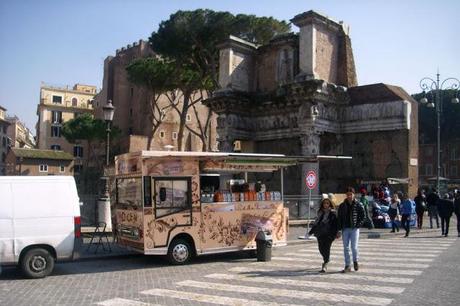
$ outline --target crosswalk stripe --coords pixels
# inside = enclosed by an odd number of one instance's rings
[[[422,253],[424,254],[414,253],[395,253],[390,250],[382,250],[378,251],[376,250],[375,252],[361,251],[358,253],[363,255],[378,256],[388,256],[392,255],[400,257],[435,257],[439,256],[439,254],[428,254]],[[314,249],[302,249],[297,252],[304,253],[317,253],[318,251]],[[343,254],[343,250],[331,250],[331,254]]]
[[[401,258],[394,257],[390,257],[386,256],[387,257],[373,257],[368,261],[372,263],[375,262],[401,262]],[[288,256],[309,257],[315,256],[314,254],[310,254],[292,253],[286,253],[282,255],[284,255]],[[410,261],[413,262],[431,262],[435,259],[431,258],[411,258]],[[331,254],[330,258],[343,258],[343,253],[340,255],[336,254]],[[316,256],[320,256],[318,250]]]
[[[402,275],[407,275],[411,276],[420,275],[424,272],[419,270],[392,269],[379,269],[363,267],[359,271],[358,273],[379,274]],[[292,263],[286,263],[282,261],[275,261],[259,263],[259,262],[252,263],[251,265],[255,265],[260,264],[271,266],[275,265],[279,267],[290,268],[296,268],[305,269],[307,268],[316,269],[320,267],[317,265],[308,265],[297,260],[298,264]],[[333,263],[329,265],[329,271],[331,268],[339,270],[344,267]]]
[[[243,305],[260,306],[301,306],[298,304],[282,304],[266,302],[258,302],[258,301],[239,298],[235,298],[222,296],[218,296],[203,294],[196,293],[184,291],[180,291],[165,289],[149,289],[151,290],[141,291],[142,294],[158,296],[180,299],[194,302],[209,303],[221,305],[226,305],[239,306]]]
[[[381,252],[399,254],[399,253],[408,254],[408,253],[415,254],[429,254],[438,255],[442,253],[444,251],[438,251],[440,250],[434,251],[410,250],[395,249],[391,248],[391,249],[372,247],[374,248],[365,247],[358,245],[359,248],[364,250],[366,252]],[[330,250],[333,251],[338,251],[343,250],[343,246],[335,246]],[[310,252],[314,250],[310,249],[302,249],[301,252]]]
[[[158,304],[151,304],[138,301],[120,298],[116,298],[112,299],[103,301],[97,303],[97,305],[110,306],[161,306]]]
[[[203,289],[205,289],[225,291],[235,293],[260,294],[281,297],[286,297],[298,299],[309,299],[332,302],[339,303],[339,302],[346,303],[360,304],[377,305],[389,305],[393,300],[388,298],[372,297],[356,295],[336,294],[294,290],[287,289],[269,288],[269,290],[262,290],[267,288],[253,287],[236,285],[215,283],[187,280],[176,283],[176,285]],[[330,288],[334,288],[332,284]]]
[[[267,284],[278,285],[285,285],[303,287],[314,288],[329,289],[331,288],[331,284],[327,282],[322,282],[279,278],[265,277],[266,276],[258,277],[250,277],[243,275],[236,275],[215,273],[215,274],[206,275],[205,277],[208,278],[220,280],[232,280],[250,282]],[[401,294],[405,289],[400,287],[380,286],[366,285],[362,285],[339,283],[334,283],[333,286],[334,290],[353,290],[371,292],[376,292],[390,294]]]
[[[409,268],[424,269],[430,266],[427,264],[414,263],[396,262],[381,262],[372,259],[367,261],[360,260],[360,263],[371,266],[385,267],[404,268]],[[312,258],[303,258],[302,255],[296,255],[292,255],[298,257],[288,257],[276,256],[271,258],[274,260],[299,261],[306,262],[314,262],[321,263],[324,261],[320,257]],[[290,254],[285,254],[288,255]],[[336,256],[339,257],[341,256]]]
[[[401,247],[422,248],[426,248],[437,249],[442,248],[446,249],[450,247],[453,243],[442,244],[432,243],[428,244],[410,243],[405,242],[406,240],[401,241],[395,240],[397,241],[391,241],[391,243],[388,242],[390,241],[376,241],[364,240],[360,240],[359,243],[365,245],[391,245],[395,247]]]
[[[361,247],[368,248],[374,248],[391,247],[392,250],[409,250],[418,251],[422,250],[431,251],[439,251],[444,252],[442,251],[448,250],[448,247],[438,247],[434,248],[432,247],[416,246],[390,245],[370,244],[366,243],[366,244],[359,242],[359,246]],[[334,242],[333,247],[338,247],[342,245],[341,240],[340,243],[335,243]]]
[[[363,274],[359,274],[347,273],[348,274],[329,273],[321,274],[317,273],[318,277],[329,279],[348,280],[368,281],[388,283],[405,284],[409,284],[413,282],[412,278],[395,277],[379,276],[372,276]],[[305,273],[305,269],[299,270],[291,270],[287,271],[284,265],[279,267],[283,270],[280,270],[275,267],[271,268],[267,267],[237,267],[231,268],[227,271],[241,273],[252,273],[256,274],[262,272],[269,272],[271,276],[286,276],[287,274],[291,274],[294,276]]]
[[[441,247],[449,247],[454,241],[453,239],[452,241],[440,242],[439,240],[427,241],[421,241],[413,239],[414,240],[409,240],[401,238],[402,239],[388,239],[376,241],[374,240],[360,240],[360,242],[367,243],[372,243],[398,245],[398,244],[412,246],[419,246],[436,247],[440,246]]]
[[[400,268],[407,268],[426,269],[431,265],[424,263],[414,263],[410,262],[406,263],[405,262],[401,262],[401,258],[399,258],[399,261],[389,261],[385,258],[369,258],[367,260],[360,258],[359,262],[366,265],[373,266],[385,267]],[[274,260],[280,260],[293,261],[300,260],[303,262],[307,261],[308,262],[318,262],[322,264],[323,260],[318,253],[314,258],[309,254],[303,254],[287,253],[286,256],[275,256],[271,258]],[[336,260],[342,260],[343,256],[336,255],[332,255],[329,259]],[[311,257],[304,258],[309,255]],[[287,258],[289,259],[279,259],[281,258]],[[286,257],[290,255],[292,257]]]

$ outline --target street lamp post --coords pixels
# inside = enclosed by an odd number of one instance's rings
[[[420,80],[420,86],[423,91],[425,95],[420,101],[421,104],[426,105],[430,108],[435,108],[436,112],[437,128],[437,158],[436,187],[438,194],[440,191],[441,161],[441,127],[442,105],[442,89],[449,89],[458,90],[460,83],[459,79],[453,78],[448,78],[440,82],[440,76],[439,71],[436,75],[436,81],[428,77],[425,77]],[[436,92],[433,98],[430,102],[426,97],[426,91]],[[460,99],[456,96],[450,101],[454,104],[458,104]]]
[[[108,100],[107,104],[103,107],[103,111],[104,119],[106,122],[107,127],[106,130],[107,134],[106,147],[106,167],[108,167],[110,162],[109,158],[109,154],[110,140],[111,125],[113,118],[115,108],[112,104],[112,100]]]
[[[101,223],[101,222],[105,223],[107,230],[111,230],[112,226],[111,218],[110,201],[108,170],[110,163],[110,141],[111,125],[113,118],[115,108],[112,104],[112,100],[108,100],[107,104],[103,107],[103,114],[106,125],[107,138],[106,139],[106,161],[104,175],[101,179],[104,187],[104,191],[101,196],[98,202],[98,222]]]

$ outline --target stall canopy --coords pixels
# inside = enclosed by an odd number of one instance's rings
[[[201,163],[203,171],[214,171],[218,170],[229,171],[266,172],[276,171],[282,167],[292,166],[304,163],[318,162],[319,160],[336,159],[352,159],[348,156],[331,156],[327,155],[307,156],[288,156],[281,154],[268,154],[246,153],[207,152],[192,152],[170,151],[141,151],[140,155],[145,158],[153,157],[164,158],[197,158]]]

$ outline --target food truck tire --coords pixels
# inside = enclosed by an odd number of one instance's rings
[[[169,247],[167,256],[168,260],[171,264],[178,265],[182,265],[186,264],[191,260],[193,252],[191,245],[187,240],[180,238],[175,238],[171,243]]]

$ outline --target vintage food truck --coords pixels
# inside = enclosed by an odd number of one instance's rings
[[[270,231],[274,247],[286,245],[288,226],[288,211],[283,204],[283,167],[295,165],[297,160],[283,155],[271,154],[249,154],[205,152],[142,151],[120,155],[115,158],[115,215],[116,233],[119,244],[147,255],[166,255],[172,264],[185,264],[195,255],[256,249],[255,236],[260,231]]]

